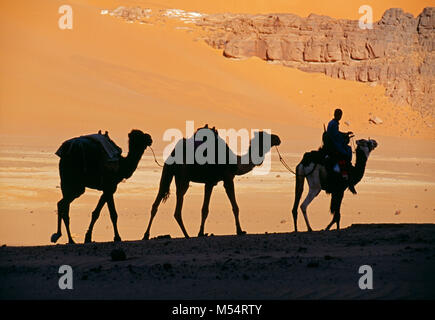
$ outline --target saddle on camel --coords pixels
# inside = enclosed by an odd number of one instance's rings
[[[83,173],[98,172],[104,171],[113,172],[117,172],[119,168],[119,161],[123,150],[110,138],[107,131],[103,135],[100,129],[97,134],[86,135],[70,139],[64,142],[55,154],[61,158],[70,156],[79,157],[77,160],[83,164]],[[100,155],[98,163],[94,161],[95,155],[85,151],[87,146],[91,146],[95,153]]]

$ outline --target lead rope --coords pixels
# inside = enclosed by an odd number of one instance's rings
[[[151,147],[150,145],[149,147],[153,154],[154,160],[157,164],[158,166],[162,167],[164,166],[160,164],[157,160],[154,152],[152,148]]]
[[[279,156],[279,159],[280,161],[287,170],[295,175],[297,174],[287,165],[287,164],[282,157],[279,151],[277,146],[275,146],[276,149]]]

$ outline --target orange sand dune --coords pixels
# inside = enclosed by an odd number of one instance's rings
[[[163,25],[129,24],[113,17],[99,15],[100,9],[107,8],[112,9],[121,4],[166,8],[174,7],[205,12],[232,11],[287,11],[303,15],[312,12],[353,18],[351,12],[356,11],[359,4],[337,1],[323,5],[321,1],[307,2],[265,1],[218,1],[213,2],[195,1],[98,1],[91,5],[84,1],[71,1],[74,12],[74,29],[65,31],[57,28],[58,8],[63,2],[48,0],[29,3],[7,2],[1,4],[1,39],[8,47],[0,53],[1,69],[0,134],[9,136],[24,135],[57,143],[67,137],[103,128],[123,140],[132,126],[148,130],[158,136],[169,127],[184,128],[186,119],[195,120],[198,125],[208,122],[221,127],[259,127],[285,130],[282,134],[292,136],[294,132],[291,127],[315,128],[316,135],[330,116],[332,109],[338,106],[344,109],[345,117],[354,131],[364,134],[434,138],[434,130],[424,125],[419,116],[407,107],[395,108],[384,95],[383,87],[371,88],[364,84],[331,79],[322,75],[308,74],[295,70],[266,64],[256,59],[236,62],[222,58],[221,53],[210,48],[200,41],[195,41],[195,34],[176,29],[171,21]],[[423,2],[404,5],[404,1],[375,2],[377,8],[400,6],[417,14],[427,4]],[[384,120],[383,126],[373,127],[368,124],[369,112]]]

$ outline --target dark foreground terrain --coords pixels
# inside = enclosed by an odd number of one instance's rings
[[[7,299],[398,299],[435,299],[435,224],[377,224],[373,225],[354,225],[341,231],[233,236],[214,236],[202,238],[182,239],[161,238],[145,241],[28,247],[0,247],[0,299]],[[61,265],[71,265],[73,272],[73,290],[59,290],[58,280],[62,276],[58,272]],[[360,290],[358,283],[361,276],[358,271],[361,265],[370,265],[373,271],[373,290]],[[111,255],[113,249],[120,249],[127,255],[125,260],[113,261]]]

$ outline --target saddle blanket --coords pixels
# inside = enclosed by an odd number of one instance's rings
[[[122,149],[115,144],[109,137],[101,134],[94,134],[85,136],[83,136],[100,143],[101,146],[105,152],[108,160],[110,161],[114,160],[118,160],[120,156],[122,153]]]
[[[108,136],[101,134],[92,134],[90,135],[86,135],[71,139],[67,141],[57,150],[55,154],[61,157],[69,155],[71,151],[74,144],[73,142],[78,142],[80,145],[82,141],[91,140],[97,142],[100,146],[104,153],[106,157],[106,161],[118,161],[122,153],[122,149],[115,144]],[[69,146],[66,148],[64,147]]]

